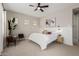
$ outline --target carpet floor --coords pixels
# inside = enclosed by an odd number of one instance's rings
[[[77,46],[70,46],[62,44],[61,46],[61,44],[53,43],[49,44],[47,48],[48,49],[42,50],[41,50],[39,45],[33,42],[28,40],[23,40],[25,41],[22,41],[16,44],[18,45],[14,46],[11,46],[7,48],[5,48],[2,54],[4,56],[79,56],[79,47]]]

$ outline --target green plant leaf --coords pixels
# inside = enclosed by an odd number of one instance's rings
[[[11,21],[8,20],[8,29],[11,30]]]
[[[12,22],[15,23],[15,18],[13,18]]]
[[[11,19],[9,22],[11,23]]]
[[[13,28],[14,31],[17,25],[14,25]]]
[[[17,25],[14,25],[15,28]]]
[[[15,30],[15,28],[12,29]]]

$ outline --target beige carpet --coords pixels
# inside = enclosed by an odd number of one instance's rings
[[[33,42],[28,40],[23,40],[25,41],[22,41],[16,44],[18,45],[14,46],[11,46],[3,50],[5,51],[2,53],[2,55],[7,56],[74,56],[72,55],[77,56],[79,56],[79,47],[77,46],[73,46],[61,45],[54,43],[53,43],[47,46],[49,47],[47,49],[42,51],[40,48],[40,46]]]

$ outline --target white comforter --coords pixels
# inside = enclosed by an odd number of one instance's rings
[[[29,36],[29,40],[31,40],[40,45],[41,49],[46,49],[48,44],[56,40],[57,36],[57,35],[58,34],[54,33],[50,35],[38,33],[33,33]]]

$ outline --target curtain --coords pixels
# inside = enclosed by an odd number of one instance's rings
[[[3,42],[6,35],[6,11],[0,10],[0,52],[4,51],[3,50]]]

